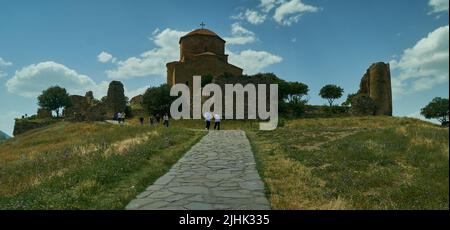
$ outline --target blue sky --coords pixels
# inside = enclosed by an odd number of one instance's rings
[[[362,76],[371,63],[380,61],[391,62],[394,94],[394,115],[399,116],[418,116],[418,111],[434,97],[448,97],[448,39],[448,0],[276,0],[194,1],[170,0],[166,1],[84,0],[43,0],[39,1],[1,0],[0,8],[0,129],[11,135],[15,116],[36,113],[36,95],[47,87],[57,84],[67,88],[71,94],[83,94],[88,90],[93,90],[96,98],[104,96],[109,81],[116,79],[123,81],[128,97],[139,94],[147,87],[165,82],[165,62],[178,60],[178,37],[198,27],[203,20],[207,28],[213,30],[228,41],[227,48],[231,63],[243,67],[246,73],[273,72],[285,80],[303,82],[310,86],[310,104],[326,104],[317,94],[323,85],[333,83],[345,88],[345,94],[357,91]]]

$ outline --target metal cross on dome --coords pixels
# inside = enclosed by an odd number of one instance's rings
[[[203,23],[202,21],[200,25],[203,30],[205,26],[205,25],[204,21]]]

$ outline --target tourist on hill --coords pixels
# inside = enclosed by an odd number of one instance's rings
[[[216,130],[217,127],[217,130],[220,130],[220,121],[221,123],[220,115],[216,113],[213,114],[215,122],[214,126],[214,130]]]
[[[211,118],[212,118],[211,112],[208,111],[204,113],[205,123],[206,126],[205,129],[208,130],[210,129]]]
[[[141,125],[144,125],[144,117],[141,116],[139,119]]]
[[[167,127],[169,127],[169,117],[167,113],[163,116],[163,125]]]
[[[119,113],[119,120],[120,118],[119,122],[120,124],[124,124],[125,122],[125,114],[126,113],[123,112]]]

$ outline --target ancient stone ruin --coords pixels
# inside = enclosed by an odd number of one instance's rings
[[[112,81],[109,85],[105,102],[107,116],[112,118],[113,117],[115,113],[121,112],[125,112],[127,100],[124,94],[124,88],[123,84],[119,81]]]
[[[357,94],[369,96],[374,102],[376,106],[375,111],[373,115],[381,115],[392,116],[392,101],[391,80],[390,67],[388,63],[379,62],[371,65],[362,79],[360,84],[360,88]]]

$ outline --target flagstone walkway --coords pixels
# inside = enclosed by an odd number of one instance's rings
[[[164,175],[156,181],[127,205],[125,209],[134,210],[224,210],[230,209],[235,210],[266,210],[271,209],[264,193],[264,185],[257,171],[253,154],[248,139],[243,131],[211,131],[196,144]]]

